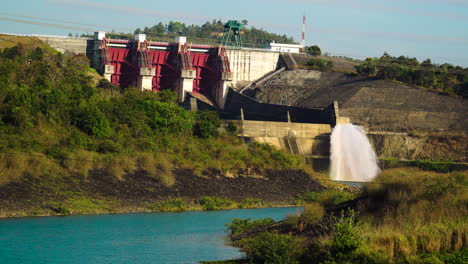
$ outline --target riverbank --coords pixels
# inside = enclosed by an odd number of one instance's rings
[[[0,217],[50,216],[57,215],[148,212],[202,210],[214,210],[244,208],[278,207],[291,205],[297,197],[312,191],[319,192],[325,188],[302,170],[271,170],[257,171],[255,175],[247,176],[226,177],[214,172],[210,175],[200,176],[195,175],[192,170],[174,170],[175,181],[173,185],[169,186],[143,172],[125,175],[124,179],[119,179],[103,170],[92,171],[88,176],[40,177],[26,176],[17,181],[0,186]]]

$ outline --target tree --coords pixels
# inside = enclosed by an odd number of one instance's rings
[[[305,47],[307,48],[305,50],[307,54],[314,56],[320,56],[322,53],[320,47],[316,45],[312,45],[314,46]]]
[[[245,19],[240,22],[245,26],[249,25],[248,24],[248,20],[245,20]]]

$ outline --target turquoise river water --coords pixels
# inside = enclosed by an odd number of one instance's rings
[[[251,209],[199,212],[123,214],[52,217],[41,217],[6,219],[0,219],[0,263],[4,264],[17,263],[155,263],[160,264],[171,263],[196,263],[203,260],[222,260],[238,258],[244,255],[236,248],[226,245],[228,241],[225,231],[225,223],[229,223],[234,218],[251,218],[255,219],[269,217],[279,220],[289,213],[295,213],[299,208],[266,208],[264,209]]]

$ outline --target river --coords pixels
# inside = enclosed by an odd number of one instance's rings
[[[225,231],[225,223],[229,223],[234,218],[251,218],[255,219],[269,217],[279,220],[289,213],[295,213],[299,208],[263,208],[220,211],[203,211],[172,213],[151,213],[129,214],[94,215],[57,217],[40,217],[0,219],[0,264],[19,263],[155,263],[159,264],[188,263],[196,263],[203,260],[222,260],[238,258],[244,255],[237,248],[226,245],[228,241]]]

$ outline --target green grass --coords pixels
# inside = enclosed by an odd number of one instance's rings
[[[289,225],[299,237],[305,237],[306,241],[300,247],[307,248],[303,255],[292,260],[296,263],[403,263],[411,264],[424,263],[463,263],[467,262],[468,230],[466,219],[468,212],[468,171],[445,173],[430,172],[416,168],[399,168],[384,171],[370,184],[366,185],[363,193],[364,199],[359,201],[354,211],[344,214],[340,217],[322,218],[324,211],[318,202],[325,204],[332,204],[342,198],[333,192],[315,193],[308,193],[300,197],[301,202],[316,202],[305,206],[304,214],[288,215],[281,225]],[[312,227],[321,226],[330,232],[312,238],[307,236],[316,233],[306,229],[310,223]],[[278,245],[263,246],[267,249],[263,254],[269,255]],[[243,222],[236,220],[233,226],[244,227]],[[280,232],[284,227],[274,231]],[[291,233],[291,229],[284,229]]]
[[[154,203],[150,204],[146,207],[152,211],[163,212],[175,212],[184,211],[188,209],[188,208],[187,204],[185,200],[181,198],[177,198],[169,200],[161,201]]]
[[[330,190],[324,190],[320,192],[308,192],[299,196],[295,199],[293,203],[297,205],[303,205],[309,203],[319,203],[324,206],[327,207],[339,204],[346,201],[352,200],[356,198],[361,194],[357,193],[354,193],[342,190],[328,189]]]
[[[115,204],[107,199],[101,198],[102,199],[93,198],[86,196],[80,196],[73,196],[64,200],[60,202],[53,201],[49,203],[51,209],[55,212],[63,215],[76,214],[82,214],[105,213],[115,212]]]

